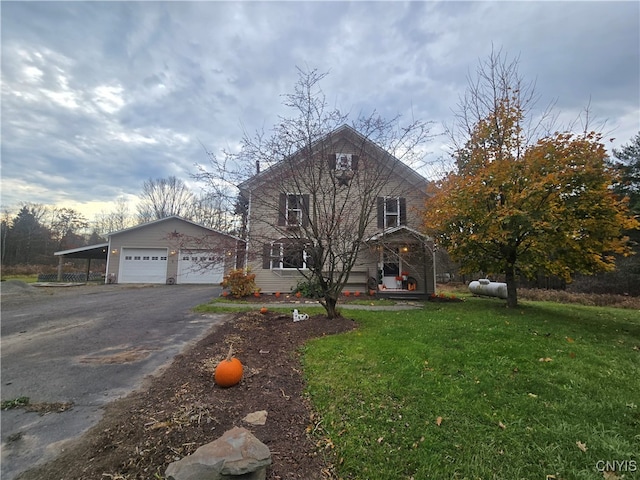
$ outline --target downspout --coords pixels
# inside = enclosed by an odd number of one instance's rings
[[[245,243],[245,254],[244,265],[245,271],[248,267],[249,249],[250,227],[251,210],[252,200],[252,191],[249,191],[249,202],[247,210],[247,220],[246,224]]]

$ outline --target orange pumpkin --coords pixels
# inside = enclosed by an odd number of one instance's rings
[[[237,358],[233,357],[232,345],[231,344],[227,357],[217,365],[214,374],[214,381],[221,387],[230,387],[239,383],[242,378],[243,372],[243,367],[241,362]]]
[[[260,309],[260,313],[262,314],[266,314],[268,311],[269,310],[265,307],[263,307]]]

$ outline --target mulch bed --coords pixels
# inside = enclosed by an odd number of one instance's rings
[[[246,427],[271,450],[273,463],[267,471],[267,479],[316,479],[331,478],[331,466],[314,439],[308,435],[315,425],[313,414],[303,392],[305,385],[300,366],[299,349],[308,339],[348,331],[357,327],[354,321],[344,318],[329,320],[323,315],[314,316],[305,321],[294,323],[290,316],[271,312],[260,314],[257,310],[232,315],[230,319],[188,351],[176,357],[174,362],[160,375],[152,379],[147,388],[112,403],[107,407],[103,419],[73,446],[55,460],[20,476],[20,480],[140,479],[163,478],[168,464],[194,452],[198,447],[219,438],[224,432],[235,426]],[[241,384],[225,389],[218,387],[213,380],[213,371],[217,363],[225,357],[231,342],[237,357],[243,362],[244,374]],[[261,410],[268,411],[266,425],[247,425],[242,419],[249,413]]]

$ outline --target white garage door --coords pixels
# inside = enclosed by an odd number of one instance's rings
[[[122,248],[118,283],[165,283],[167,279],[167,248]]]
[[[205,251],[181,251],[179,255],[177,284],[218,284],[223,281],[224,269],[224,263],[214,257],[209,253]]]

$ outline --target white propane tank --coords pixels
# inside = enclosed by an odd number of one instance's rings
[[[496,282],[492,282],[488,279],[481,279],[479,280],[470,282],[469,287],[470,292],[476,295],[482,295],[496,297],[504,299],[508,299],[507,291],[507,287],[506,283]]]

